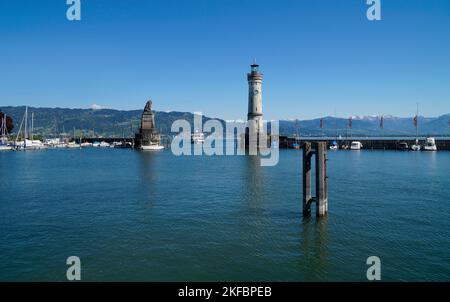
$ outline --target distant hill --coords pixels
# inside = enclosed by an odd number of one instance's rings
[[[313,136],[320,135],[335,136],[336,134],[344,136],[351,132],[352,136],[406,136],[415,135],[416,131],[413,121],[413,117],[407,118],[403,118],[388,116],[383,116],[383,128],[380,127],[380,118],[375,116],[361,117],[352,117],[352,130],[348,128],[349,121],[348,118],[336,118],[328,116],[323,118],[323,129],[320,128],[320,122],[321,118],[310,120],[298,121],[298,130],[301,136]],[[419,133],[422,135],[450,135],[450,113],[439,117],[428,118],[426,117],[419,117],[418,121],[419,127]],[[295,121],[280,121],[280,133],[292,135],[296,132]]]
[[[29,115],[34,112],[34,133],[45,137],[58,136],[64,132],[71,136],[75,128],[77,137],[82,132],[85,137],[101,136],[106,137],[119,137],[124,136],[129,137],[138,131],[142,110],[138,110],[88,109],[46,108],[39,108],[29,107]],[[384,128],[380,129],[380,121],[378,117],[368,116],[364,117],[353,117],[351,135],[360,136],[396,135],[401,136],[415,135],[415,130],[412,118],[402,118],[390,116],[384,116]],[[322,135],[333,136],[337,133],[343,136],[350,134],[347,118],[336,118],[328,116],[323,118],[323,129],[320,129],[320,119],[304,120],[298,121],[298,129],[301,136],[311,136]],[[422,135],[450,135],[450,113],[439,117],[428,118],[424,117],[419,117],[419,130]],[[155,117],[158,130],[163,134],[170,134],[170,129],[173,122],[178,119],[184,119],[190,122],[192,128],[194,115],[187,112],[171,112],[155,111]],[[25,106],[2,106],[0,110],[13,118],[14,122],[14,132],[18,131],[25,110]],[[280,125],[280,134],[292,136],[296,133],[296,123],[292,120],[281,120]],[[203,117],[204,121],[211,118]]]
[[[65,132],[68,136],[72,136],[75,131],[77,137],[82,133],[84,137],[92,137],[96,136],[105,137],[127,137],[134,136],[134,133],[139,131],[140,121],[143,110],[131,110],[131,111],[107,109],[78,109],[56,108],[42,108],[28,107],[29,117],[31,121],[31,113],[34,113],[34,134],[46,137],[52,137],[61,135]],[[182,119],[188,120],[193,128],[194,114],[186,112],[169,112],[155,111],[155,119],[158,131],[163,134],[170,134],[170,129],[172,124],[175,120]],[[25,106],[3,106],[0,110],[13,118],[14,122],[14,131],[18,132],[25,110]],[[211,118],[203,116],[204,121]]]

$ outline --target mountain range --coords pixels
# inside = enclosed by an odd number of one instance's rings
[[[105,137],[129,137],[139,130],[139,126],[142,110],[89,109],[45,108],[28,107],[30,121],[32,112],[35,119],[33,119],[34,133],[46,137],[60,136],[63,132],[70,136],[75,132],[76,136],[82,135],[86,137],[100,136]],[[412,117],[404,118],[385,115],[383,119],[383,128],[380,127],[380,118],[376,116],[352,116],[352,129],[349,129],[349,118],[326,117],[308,120],[280,120],[280,134],[291,136],[298,133],[302,136],[317,136],[321,135],[332,136],[338,135],[367,136],[406,136],[415,135],[415,129]],[[450,113],[436,117],[418,117],[420,135],[450,135]],[[165,135],[170,135],[171,124],[176,120],[181,119],[188,120],[192,127],[194,117],[193,113],[171,111],[173,112],[155,111],[155,118],[158,131]],[[0,110],[13,119],[14,126],[13,133],[18,132],[25,110],[25,106],[2,106]],[[212,118],[203,116],[204,121]]]

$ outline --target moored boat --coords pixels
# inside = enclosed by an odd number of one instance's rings
[[[363,148],[363,146],[361,142],[357,141],[353,141],[351,144],[350,149],[353,150],[359,150]]]
[[[154,143],[153,143],[149,145],[141,145],[140,148],[141,150],[146,151],[154,151],[163,150],[164,148],[164,146]]]
[[[47,149],[47,146],[41,141],[33,138],[34,122],[34,116],[32,112],[31,125],[31,135],[28,135],[28,108],[26,106],[24,116],[20,125],[14,144],[15,150],[36,150]],[[21,140],[17,139],[21,136]],[[23,134],[22,131],[22,125],[23,127]]]
[[[104,141],[103,141],[97,146],[105,148],[107,147],[110,147],[110,144]]]
[[[333,151],[339,150],[338,149],[338,143],[335,141],[334,141],[330,144],[329,149]]]
[[[419,141],[417,138],[415,142],[411,147],[411,150],[414,151],[420,151],[421,149],[421,145],[420,147]]]
[[[398,142],[397,149],[397,150],[402,151],[407,151],[409,150],[409,146],[408,146],[407,142],[400,142],[399,144]]]
[[[80,144],[79,144],[74,141],[70,142],[67,144],[68,149],[69,148],[79,148],[81,147]]]
[[[26,139],[24,140],[15,142],[15,146],[16,150],[38,150],[47,149],[47,146],[44,144],[39,140],[32,140]]]
[[[88,142],[84,142],[79,145],[83,148],[90,147],[94,146],[93,145],[93,144]]]
[[[424,145],[424,151],[437,151],[437,147],[435,141],[436,140],[432,137],[428,137]]]
[[[7,144],[1,143],[0,144],[0,151],[9,151],[13,150],[13,146]]]
[[[191,141],[192,143],[197,144],[201,144],[205,142],[205,137],[204,133],[196,131],[196,132],[192,134]]]

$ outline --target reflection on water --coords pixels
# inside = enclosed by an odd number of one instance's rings
[[[428,163],[426,168],[435,174],[435,171],[436,173],[438,167],[437,167],[439,163],[437,159],[437,152],[425,152],[427,156],[427,159]]]
[[[142,194],[141,202],[143,202],[145,208],[153,208],[154,204],[156,196],[155,197],[156,183],[156,175],[157,171],[155,171],[155,157],[158,155],[154,152],[140,152],[136,152],[139,159],[138,163],[139,175],[139,182],[137,182],[138,188],[135,188]]]
[[[383,261],[383,281],[450,281],[448,247],[450,243],[450,213],[448,209],[450,152],[425,153],[377,151],[350,152],[346,151],[329,153],[330,213],[319,220],[314,215],[302,219],[300,154],[294,150],[280,151],[280,163],[275,167],[261,167],[258,156],[186,156],[176,157],[168,150],[157,153],[93,148],[84,150],[50,150],[43,152],[14,152],[0,155],[1,195],[6,196],[0,203],[0,248],[4,261],[0,261],[0,281],[26,280],[35,281],[65,281],[65,271],[60,268],[68,254],[80,255],[85,261],[85,281],[327,281],[365,281],[367,256],[378,255]]]
[[[302,280],[309,281],[327,280],[329,271],[328,238],[328,217],[317,218],[313,215],[309,217],[301,217],[301,195],[295,197],[289,192],[284,192],[285,188],[295,185],[277,174],[281,181],[277,185],[273,185],[273,177],[271,167],[261,167],[261,158],[257,156],[243,156],[244,163],[242,166],[244,185],[242,192],[242,205],[247,214],[242,216],[241,224],[245,226],[241,239],[254,244],[269,245],[279,245],[284,246],[284,243],[275,243],[289,235],[283,229],[274,237],[280,222],[272,217],[271,209],[274,205],[274,194],[277,194],[278,204],[284,204],[289,207],[297,205],[296,225],[300,225],[300,231],[296,233],[296,240],[297,255],[296,264],[302,273]],[[270,261],[276,261],[277,254],[284,252],[280,250],[271,255]],[[287,214],[283,214],[282,220],[287,219]],[[296,184],[300,187],[300,181]]]
[[[308,217],[303,217],[301,225],[302,228],[300,234],[300,251],[301,249],[299,263],[305,275],[305,280],[309,281],[326,280],[327,278],[329,268],[328,247],[328,216],[317,218],[313,215]]]
[[[252,156],[246,155],[241,157],[242,161],[242,186],[240,192],[241,196],[240,206],[241,210],[239,215],[240,219],[240,241],[250,243],[251,247],[257,250],[259,245],[264,243],[265,239],[261,229],[266,225],[265,208],[265,197],[266,191],[264,185],[264,177],[259,156]]]
[[[245,162],[244,169],[244,178],[245,190],[243,190],[243,200],[248,207],[251,212],[255,214],[261,213],[261,207],[264,202],[265,191],[264,182],[263,167],[260,166],[261,158],[258,156],[251,156],[247,155],[243,157]]]
[[[140,180],[143,184],[144,185],[151,186],[153,183],[155,175],[154,172],[154,162],[156,154],[154,152],[148,151],[150,152],[137,152],[140,160],[139,166],[140,174]]]

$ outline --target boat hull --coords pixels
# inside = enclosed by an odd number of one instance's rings
[[[156,151],[163,150],[164,148],[164,146],[158,145],[150,145],[148,146],[140,146],[140,150],[147,151]]]
[[[424,151],[430,151],[434,152],[432,151],[437,151],[437,147],[435,146],[425,146],[424,149]]]

